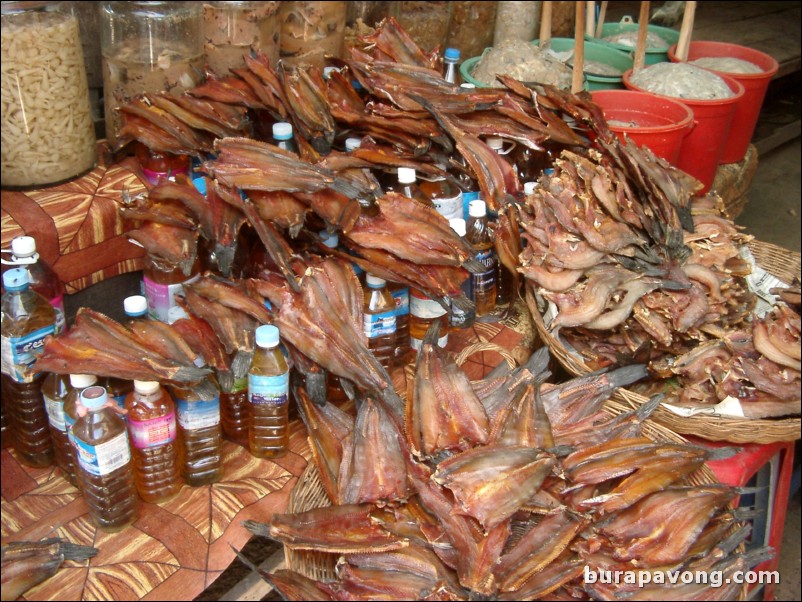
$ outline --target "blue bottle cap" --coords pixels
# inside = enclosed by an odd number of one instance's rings
[[[27,268],[15,268],[7,270],[3,275],[3,285],[6,290],[13,292],[23,290],[28,287],[30,280],[30,276]]]
[[[108,401],[108,396],[105,388],[98,386],[91,386],[81,391],[80,398],[82,405],[89,409],[96,409],[101,407]]]
[[[460,53],[459,49],[453,48],[446,48],[444,52],[444,59],[449,60],[458,61],[460,58]]]
[[[255,332],[255,341],[258,346],[265,348],[275,347],[279,342],[279,329],[273,325],[262,325],[257,328]]]

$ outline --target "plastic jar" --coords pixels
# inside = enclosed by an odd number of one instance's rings
[[[284,65],[296,67],[303,65],[324,68],[326,56],[340,57],[343,53],[346,18],[346,1],[285,1],[280,3],[279,16],[281,30],[280,37],[280,57]]]
[[[240,68],[245,66],[244,56],[252,50],[263,52],[274,66],[279,59],[279,42],[280,30],[278,18],[279,1],[211,1],[203,3],[203,26],[205,59],[207,67],[215,74],[221,76],[228,75],[231,68]]]
[[[2,2],[2,133],[1,162],[3,187],[26,188],[57,183],[71,179],[93,168],[97,158],[96,141],[78,21],[70,2]]]
[[[107,139],[113,148],[116,144],[122,121],[116,109],[141,93],[165,91],[176,95],[202,83],[204,76],[203,66],[202,3],[173,1],[157,2],[125,1],[108,1],[101,4],[101,48],[103,67],[104,103]]]

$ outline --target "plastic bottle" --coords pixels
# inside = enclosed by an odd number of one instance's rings
[[[50,466],[55,458],[49,428],[49,423],[41,388],[45,374],[29,371],[43,348],[45,338],[58,333],[56,329],[56,311],[44,297],[30,288],[28,270],[24,268],[13,268],[3,273],[3,283],[6,291],[2,298],[2,369],[3,393],[12,441],[21,461],[31,466],[42,467]]]
[[[404,284],[392,282],[388,282],[387,287],[395,303],[396,329],[396,344],[394,352],[394,365],[404,365],[411,349],[410,344],[409,326],[410,322],[410,288]]]
[[[293,127],[291,123],[285,122],[278,122],[273,124],[272,129],[274,144],[280,148],[297,154],[298,150],[293,138]]]
[[[78,476],[85,501],[89,507],[90,516],[98,527],[109,532],[119,531],[136,520],[139,507],[132,467],[132,458],[125,424],[109,406],[109,400],[104,389],[98,385],[83,390],[80,396],[80,404],[86,413],[79,418],[71,430],[72,440],[77,451],[78,465]]]
[[[446,48],[444,52],[444,80],[453,84],[461,84],[461,79],[459,71],[460,53],[459,49],[453,48]]]
[[[52,267],[43,260],[38,253],[35,239],[30,236],[20,236],[11,240],[11,257],[10,261],[3,260],[3,264],[28,268],[29,276],[29,284],[31,289],[37,292],[47,299],[56,311],[57,321],[57,327],[60,332],[66,329],[66,315],[64,307],[64,287],[58,275]]]
[[[448,220],[462,217],[463,206],[463,197],[462,192],[458,186],[443,176],[435,176],[429,179],[422,180],[419,185],[422,192],[430,199],[436,210]],[[444,171],[446,170],[446,166],[438,163],[437,167]]]
[[[452,331],[454,330],[470,328],[475,323],[476,313],[475,308],[467,311],[464,310],[452,303],[449,314],[449,324]],[[456,218],[449,221],[450,228],[461,237],[464,238],[466,234],[466,221],[461,218]],[[473,296],[471,286],[471,278],[467,277],[463,283],[461,288],[464,295],[469,301],[473,301]]]
[[[206,383],[214,385],[206,389],[217,391],[210,399],[203,399],[193,387],[189,386],[170,388],[175,401],[182,453],[182,475],[187,484],[193,487],[209,484],[219,481],[223,474],[222,457],[222,434],[220,420],[220,401],[219,390],[216,383]]]
[[[183,286],[199,277],[200,271],[200,261],[197,257],[187,274],[180,266],[164,265],[154,260],[151,256],[147,256],[143,273],[144,293],[148,303],[148,313],[151,318],[164,322],[169,323],[169,310],[177,305],[175,295],[183,295]]]
[[[125,400],[130,392],[133,390],[133,381],[113,377],[104,377],[100,380],[99,384],[105,388],[109,397],[113,399],[121,409],[125,407]],[[139,295],[133,295],[125,298],[123,302],[124,312],[129,323],[135,320],[145,320],[149,319],[147,300],[146,297]]]
[[[78,463],[77,450],[73,441],[72,429],[79,417],[78,409],[80,405],[80,395],[83,390],[91,386],[98,385],[99,381],[98,377],[94,375],[82,374],[69,374],[69,389],[64,399],[63,408],[63,415],[66,433],[69,444],[69,451],[72,462],[77,472]],[[122,414],[118,413],[122,420]]]
[[[399,167],[397,175],[398,182],[397,187],[393,187],[393,191],[419,202],[427,206],[434,208],[434,204],[428,196],[423,193],[418,183],[416,170],[412,168]]]
[[[64,409],[65,400],[71,390],[70,375],[50,373],[45,377],[42,387],[42,392],[48,416],[50,435],[53,442],[55,464],[59,467],[68,481],[74,486],[78,486],[74,453],[69,439]]]
[[[179,155],[155,151],[140,143],[136,143],[135,148],[135,154],[140,164],[142,170],[142,174],[149,184],[155,185],[164,180],[175,181],[177,175],[188,175],[190,172],[190,160],[188,155]]]
[[[486,266],[486,271],[480,274],[472,274],[471,288],[476,308],[476,317],[482,317],[492,312],[496,305],[496,289],[497,263],[488,225],[486,203],[480,200],[471,202],[469,209],[470,218],[467,223],[466,239],[471,244],[477,259]]]
[[[363,292],[363,330],[368,340],[368,346],[382,366],[389,370],[394,362],[396,342],[396,304],[386,285],[386,280],[367,273],[366,278],[366,286]]]
[[[288,416],[289,370],[284,356],[279,348],[280,336],[279,329],[272,325],[263,325],[256,328],[255,337],[257,347],[248,376],[248,398],[251,409],[251,418],[249,432],[249,448],[252,455],[259,458],[276,458],[286,454],[289,442]]]
[[[147,502],[157,503],[165,501],[178,493],[182,485],[180,472],[181,462],[177,437],[177,423],[174,403],[168,392],[156,381],[140,381],[134,380],[134,389],[126,399],[127,419],[136,484],[140,497]]]
[[[513,279],[504,266],[500,262],[496,262],[496,305],[503,305],[509,303],[512,298],[512,285]],[[507,148],[504,147],[504,139],[492,137],[486,139],[487,145],[499,154],[508,156],[508,161],[512,161],[513,153],[522,145],[517,145],[513,143]]]
[[[223,435],[226,439],[246,445],[248,440],[251,410],[248,398],[248,381],[246,376],[233,381],[230,387],[221,390],[220,399],[221,423]]]
[[[417,352],[421,349],[424,337],[433,322],[440,321],[440,330],[441,336],[438,341],[438,347],[446,347],[448,340],[448,311],[437,302],[418,289],[410,288],[410,346]]]

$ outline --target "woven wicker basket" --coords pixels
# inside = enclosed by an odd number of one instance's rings
[[[284,549],[286,568],[300,573],[310,578],[321,581],[331,581],[336,579],[335,568],[339,555],[301,550],[293,550],[285,545]],[[300,512],[331,505],[322,485],[316,465],[310,462],[291,493],[287,513]],[[668,429],[647,419],[642,426],[642,431],[645,436],[657,442],[688,443],[685,439]],[[698,486],[720,483],[706,463],[700,469],[680,481],[681,484]],[[611,400],[604,405],[604,410],[614,416],[630,411],[626,404]],[[747,600],[748,585],[744,585],[738,600]],[[738,551],[743,552],[745,547],[741,544]],[[738,527],[732,526],[730,534]]]
[[[652,416],[654,420],[678,433],[696,436],[709,440],[737,443],[768,443],[797,440],[801,437],[802,422],[801,418],[765,419],[746,419],[706,416],[681,417],[659,406]],[[751,241],[749,247],[758,265],[787,284],[800,277],[801,255],[770,243]],[[536,303],[533,290],[527,285],[526,299],[537,330],[543,342],[548,345],[552,354],[567,371],[574,375],[586,374],[592,370],[577,355],[569,352],[560,340],[551,335],[544,322]],[[649,400],[645,396],[620,388],[613,397],[630,408],[637,408]]]

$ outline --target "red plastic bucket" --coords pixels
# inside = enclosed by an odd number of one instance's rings
[[[693,111],[695,126],[682,143],[677,167],[699,180],[704,186],[701,192],[709,191],[715,177],[728,135],[735,107],[744,94],[744,86],[737,81],[725,75],[720,75],[734,93],[734,96],[723,99],[712,99],[700,100],[684,98],[680,100]],[[632,70],[628,70],[623,77],[624,84],[629,89],[652,94],[631,82]],[[654,96],[666,97],[661,95]]]
[[[591,93],[593,102],[601,107],[610,129],[623,141],[625,135],[638,145],[647,147],[657,156],[665,159],[673,165],[677,166],[683,139],[690,133],[694,126],[693,112],[688,106],[677,100],[648,93],[629,90],[598,90]],[[628,123],[633,125],[621,125],[610,123],[611,121]]]
[[[707,57],[729,57],[748,61],[761,68],[763,72],[747,74],[713,71],[720,75],[728,76],[740,82],[745,88],[744,96],[736,105],[730,132],[720,162],[725,163],[736,163],[743,159],[753,135],[769,82],[776,74],[779,68],[778,62],[771,56],[755,49],[730,43],[707,41],[695,41],[690,44],[688,55],[688,62]],[[676,44],[669,49],[668,56],[672,62],[680,62],[676,55]]]

